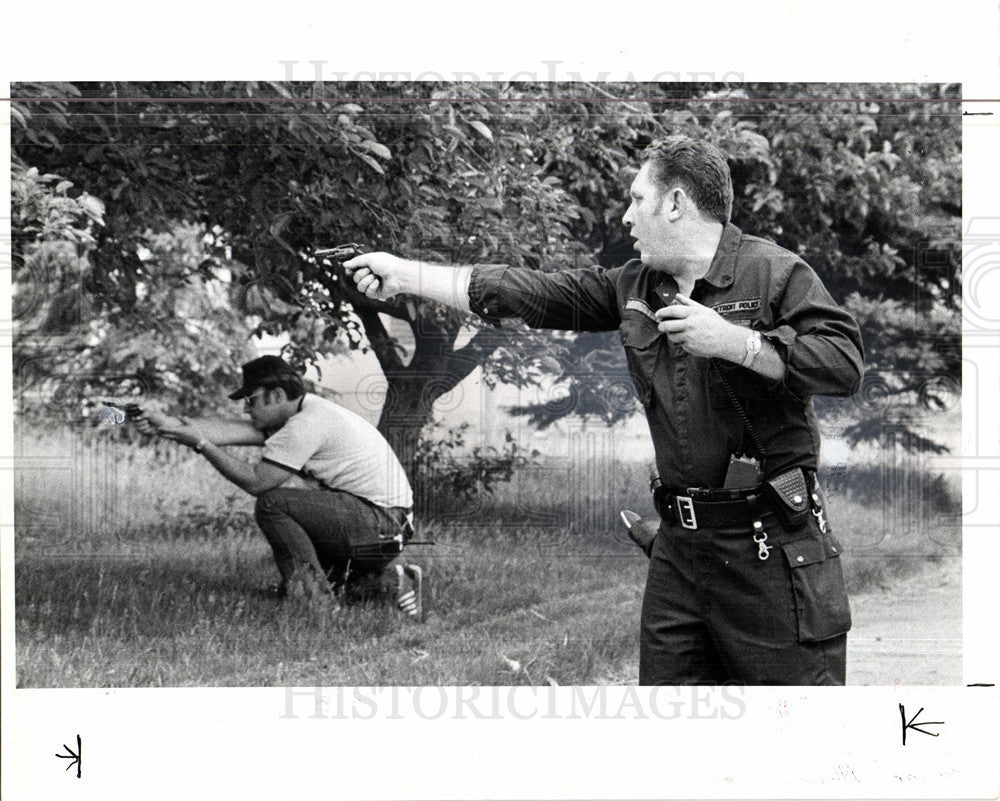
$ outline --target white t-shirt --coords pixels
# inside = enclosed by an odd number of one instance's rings
[[[326,399],[307,393],[303,398],[300,409],[276,432],[265,440],[262,459],[319,481],[328,488],[345,491],[383,507],[412,507],[413,497],[409,482],[393,450],[376,428],[358,415]]]

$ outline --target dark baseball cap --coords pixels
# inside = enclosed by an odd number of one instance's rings
[[[243,385],[228,397],[233,400],[240,400],[250,395],[257,389],[263,387],[271,387],[289,383],[304,387],[303,379],[290,365],[278,356],[268,355],[252,360],[242,366],[243,378]]]

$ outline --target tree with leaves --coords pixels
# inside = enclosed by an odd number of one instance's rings
[[[156,321],[165,343],[199,318],[217,333],[208,362],[180,364],[169,345],[144,354],[107,346],[100,370],[135,371],[153,392],[198,384],[204,369],[222,379],[234,372],[248,333],[289,334],[288,357],[301,365],[364,346],[375,352],[389,385],[379,427],[407,463],[415,458],[420,433],[432,418],[432,403],[480,367],[489,382],[560,385],[566,398],[519,409],[540,426],[570,414],[592,415],[612,424],[636,411],[620,351],[611,338],[493,329],[429,303],[406,299],[381,303],[359,296],[340,271],[314,259],[315,247],[352,241],[422,259],[461,263],[498,262],[549,270],[584,263],[620,264],[632,254],[620,220],[633,165],[648,141],[675,131],[708,138],[730,158],[737,195],[733,222],[801,254],[862,322],[877,393],[893,399],[903,422],[917,395],[927,396],[928,375],[957,382],[960,138],[957,88],[934,86],[801,86],[429,84],[99,83],[15,85],[12,90],[14,170],[59,176],[66,201],[101,200],[104,212],[84,225],[89,237],[75,279],[81,299],[77,336],[97,325],[99,342],[133,341],[146,321]],[[37,253],[63,234],[25,229],[15,240],[15,284],[28,283]],[[217,309],[170,307],[167,286],[202,291],[215,284],[226,301],[225,325],[216,325]],[[186,230],[206,252],[177,261],[161,237]],[[862,418],[848,431],[858,438],[873,436],[878,420]],[[415,346],[409,359],[395,334],[399,325],[409,330]],[[195,403],[207,403],[208,392],[187,394]],[[52,365],[66,358],[49,350]]]

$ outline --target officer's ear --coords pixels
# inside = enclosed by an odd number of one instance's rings
[[[661,202],[660,213],[665,215],[670,222],[675,221],[685,214],[691,213],[691,200],[683,188],[679,186],[675,186],[661,193],[660,204]]]

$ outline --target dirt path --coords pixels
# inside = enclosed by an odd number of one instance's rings
[[[962,681],[962,602],[961,593],[962,559],[946,558],[938,564],[929,564],[918,574],[899,580],[890,588],[852,597],[853,627],[848,639],[847,685],[960,685]]]

